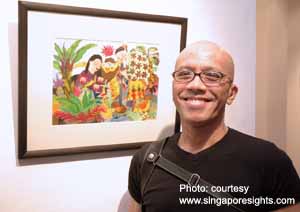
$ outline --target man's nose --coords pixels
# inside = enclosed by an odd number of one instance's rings
[[[187,84],[187,88],[190,89],[195,89],[206,90],[206,86],[202,81],[199,75],[195,75],[194,79]]]

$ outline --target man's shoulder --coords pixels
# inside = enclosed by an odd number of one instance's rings
[[[244,145],[251,148],[251,147],[256,148],[269,148],[271,149],[277,146],[272,142],[255,136],[248,134],[245,133],[232,128],[230,128],[231,137],[240,142],[239,144]]]
[[[174,134],[166,137],[159,140],[155,141],[145,144],[133,155],[133,159],[139,162],[140,164],[145,158],[145,156],[150,149],[150,148],[156,150],[156,152],[158,152],[160,148],[164,141],[172,142],[178,139],[180,133],[176,133]]]
[[[151,143],[147,143],[145,144],[139,149],[134,153],[133,158],[132,160],[138,163],[141,163],[143,160],[144,156],[146,153],[149,147],[153,142],[149,142]]]
[[[285,153],[278,147],[273,142],[260,138],[244,133],[234,129],[230,129],[231,131],[232,137],[234,140],[234,142],[238,149],[239,150],[247,155],[247,156],[254,155],[259,159],[263,159],[265,160],[277,158],[278,159],[285,157]]]

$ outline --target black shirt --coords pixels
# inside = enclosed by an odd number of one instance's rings
[[[291,161],[285,153],[270,142],[266,141],[244,134],[233,129],[229,129],[226,135],[218,142],[212,146],[196,154],[192,154],[183,150],[177,145],[181,133],[176,134],[169,138],[165,146],[162,154],[168,159],[191,172],[199,174],[203,179],[220,188],[238,188],[238,191],[228,190],[231,195],[235,197],[235,201],[247,201],[238,205],[246,211],[265,211],[276,210],[287,205],[275,204],[276,198],[294,198],[295,202],[300,202],[300,181]],[[174,176],[159,168],[156,167],[145,190],[143,202],[143,211],[150,212],[175,212],[179,211],[200,212],[198,211],[213,212],[217,211],[226,212],[236,212],[234,208],[221,204],[223,202],[213,202],[212,197],[206,193],[200,191],[180,190],[180,186],[184,186],[182,181]],[[140,188],[141,174],[141,168],[148,145],[146,145],[134,155],[131,164],[129,174],[129,183],[128,187],[131,195],[137,202],[141,203],[141,193]],[[247,191],[240,188],[248,187]],[[274,204],[269,204],[271,200]],[[186,201],[184,205],[182,201]]]

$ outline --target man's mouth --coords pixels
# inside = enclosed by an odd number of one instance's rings
[[[206,105],[206,103],[210,102],[213,100],[206,98],[190,97],[185,97],[183,98],[182,98],[189,106],[194,107],[202,107]]]
[[[209,102],[212,100],[207,98],[202,98],[188,97],[184,97],[183,99],[184,101],[195,102]]]

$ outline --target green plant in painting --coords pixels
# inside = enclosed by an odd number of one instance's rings
[[[69,114],[76,115],[82,112],[86,113],[87,112],[91,109],[95,107],[98,102],[97,103],[97,99],[93,97],[92,91],[85,90],[84,95],[83,95],[82,99],[78,98],[72,94],[71,93],[69,98],[63,97],[56,97],[56,101],[58,101],[61,105],[61,111],[71,113]]]
[[[56,54],[54,56],[53,67],[58,70],[58,71],[62,77],[62,79],[64,83],[63,89],[65,94],[68,99],[70,99],[73,87],[71,80],[73,67],[75,63],[79,62],[87,51],[88,50],[96,46],[96,44],[89,44],[85,45],[78,49],[77,49],[81,41],[82,40],[77,40],[68,48],[67,48],[63,45],[62,49],[56,42],[54,46]]]

